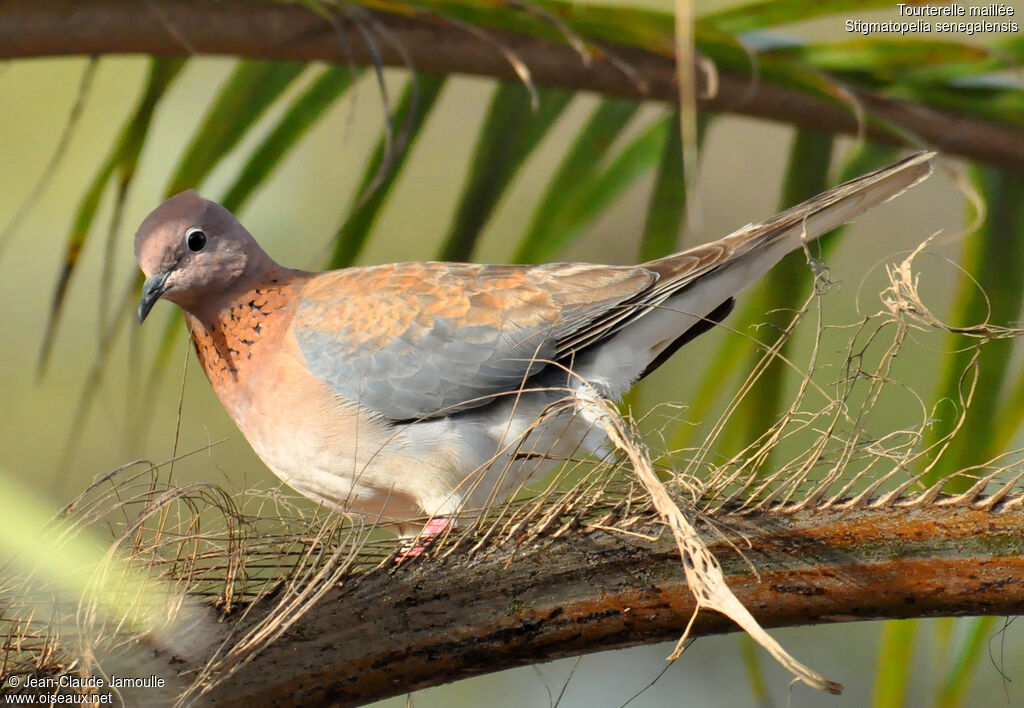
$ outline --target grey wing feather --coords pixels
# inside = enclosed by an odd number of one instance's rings
[[[463,316],[449,317],[427,314],[445,294],[419,293],[416,302],[423,315],[403,319],[400,324],[364,321],[359,304],[336,296],[332,299],[312,297],[299,305],[291,327],[310,372],[328,384],[335,393],[397,421],[447,415],[486,404],[500,396],[515,395],[527,380],[549,365],[555,357],[559,340],[590,322],[596,316],[650,286],[658,276],[642,268],[555,264],[537,267],[463,266],[456,264],[408,264],[434,269],[450,269],[448,286],[456,282],[472,304]],[[364,295],[362,311],[391,313],[402,309],[406,292],[388,286]],[[503,289],[488,287],[487,275],[504,276],[512,272],[518,279]],[[378,326],[387,336],[367,339],[364,330]]]
[[[779,255],[846,222],[867,209],[902,192],[930,174],[930,154],[920,153],[846,183],[756,225],[748,226],[716,242],[632,268],[561,263],[530,267],[430,263],[402,264],[327,273],[299,307],[292,327],[309,369],[342,396],[397,421],[445,415],[487,404],[498,396],[515,394],[525,381],[548,365],[606,341],[698,281],[772,245]],[[457,315],[441,316],[430,309],[447,298],[467,300],[470,309]],[[374,287],[337,287],[337,280],[364,278]],[[367,330],[384,331],[385,337],[366,337]],[[411,308],[416,317],[391,317]],[[373,323],[367,314],[390,319]]]
[[[564,357],[606,340],[661,305],[670,297],[692,286],[702,278],[761,251],[770,245],[784,241],[789,243],[788,251],[799,247],[801,240],[811,241],[848,222],[872,207],[894,198],[930,175],[933,152],[917,152],[896,162],[843,183],[759,223],[748,225],[721,239],[641,265],[659,274],[660,280],[635,298],[630,307],[614,307],[559,343],[557,357]]]
[[[497,395],[518,390],[521,382],[543,368],[554,354],[554,343],[550,338],[540,337],[538,346],[525,337],[519,341],[503,341],[498,336],[482,342],[478,332],[468,341],[460,338],[452,326],[442,320],[435,320],[435,327],[413,345],[402,337],[395,339],[379,349],[352,356],[344,336],[307,329],[297,329],[296,336],[308,366],[315,375],[327,381],[335,392],[396,421],[450,414],[487,403]]]

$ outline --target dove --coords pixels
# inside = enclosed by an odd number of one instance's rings
[[[407,536],[438,534],[460,515],[487,508],[566,459],[609,453],[609,443],[593,412],[595,399],[617,399],[691,340],[726,318],[737,294],[793,250],[903,192],[929,175],[933,154],[921,152],[847,182],[786,211],[713,242],[635,266],[565,263],[530,265],[412,262],[356,267],[317,273],[278,265],[228,210],[190,190],[169,198],[145,218],[134,237],[135,258],[146,277],[137,310],[141,324],[160,298],[181,307],[200,363],[221,403],[262,461],[287,485],[332,509],[363,516]]]

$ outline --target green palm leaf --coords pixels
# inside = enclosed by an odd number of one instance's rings
[[[292,62],[243,61],[237,67],[207,111],[200,127],[185,150],[165,191],[167,197],[198,186],[228,152],[233,148],[264,112],[300,74],[306,68],[304,64]]]
[[[493,97],[485,123],[477,142],[467,184],[462,195],[451,227],[439,254],[441,260],[461,261],[470,259],[478,239],[499,199],[526,158],[544,137],[572,99],[572,94],[555,90],[539,91],[539,108],[534,114],[531,96],[522,86],[499,84]]]

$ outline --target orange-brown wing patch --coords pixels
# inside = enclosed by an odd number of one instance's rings
[[[658,277],[647,269],[576,264],[552,264],[538,267],[437,263],[406,263],[338,271],[314,277],[305,287],[292,328],[310,369],[346,399],[358,401],[394,420],[444,414],[484,404],[498,395],[514,392],[556,355],[559,340],[649,287]]]

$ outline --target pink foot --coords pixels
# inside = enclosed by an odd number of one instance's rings
[[[406,560],[420,556],[430,548],[437,539],[437,537],[450,527],[454,525],[454,521],[445,517],[433,517],[427,523],[417,537],[409,539],[403,539],[400,543],[394,559],[395,564],[399,564]]]

